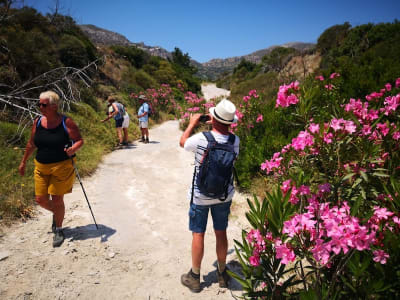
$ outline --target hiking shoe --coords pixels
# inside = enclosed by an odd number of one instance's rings
[[[123,142],[122,145],[124,146],[128,146],[128,142]]]
[[[227,272],[228,268],[226,266],[224,270],[221,274],[218,269],[217,267],[217,277],[219,285],[219,287],[223,288],[227,288],[231,279],[230,275]]]
[[[55,234],[53,238],[53,247],[58,247],[63,243],[65,236],[64,238],[64,234],[62,230],[60,229],[61,230],[56,230]]]
[[[145,141],[146,144],[149,143],[149,139],[147,137]]]
[[[52,222],[51,229],[52,233],[55,233],[56,231],[56,224],[54,214],[52,217]]]
[[[140,140],[140,142],[145,142],[145,138],[142,136]]]
[[[192,272],[192,270],[189,271],[189,272],[182,275],[181,278],[181,283],[185,286],[189,288],[191,292],[198,293],[201,291],[200,284],[200,275],[197,275]]]

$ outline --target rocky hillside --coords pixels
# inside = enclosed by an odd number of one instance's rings
[[[212,79],[216,79],[220,75],[224,73],[230,73],[240,62],[243,59],[257,64],[261,62],[263,56],[270,53],[274,48],[279,46],[272,46],[267,48],[256,51],[247,55],[241,56],[232,57],[224,59],[213,59],[207,62],[202,64],[202,68],[199,69],[199,72],[202,77],[206,76]],[[281,45],[281,47],[287,47],[294,48],[298,50],[302,51],[314,48],[316,44],[298,42],[294,42]]]
[[[95,25],[78,25],[81,29],[89,38],[94,44],[103,45],[115,45],[128,46],[133,44],[124,36],[118,33],[114,32],[94,26]]]
[[[271,52],[271,51],[278,46],[273,46],[256,51],[247,55],[241,56],[231,57],[223,59],[213,59],[204,63],[200,63],[194,60],[191,60],[192,64],[198,68],[198,76],[204,79],[210,79],[214,80],[223,73],[229,73],[239,64],[242,59],[256,63],[260,63],[263,56]],[[166,59],[171,57],[171,53],[159,46],[149,46],[144,44],[143,42],[139,43],[134,43],[128,40],[127,38],[120,34],[91,25],[80,25],[80,27],[93,43],[101,45],[122,45],[126,46],[133,45],[155,56],[159,56]],[[313,48],[316,44],[297,42],[292,42],[280,46],[294,48],[298,50],[307,50]]]
[[[157,46],[147,46],[142,42],[138,43],[134,43],[130,41],[124,36],[118,33],[103,29],[93,25],[78,25],[82,30],[89,38],[94,44],[101,45],[114,45],[129,46],[133,45],[155,56],[159,56],[166,59],[171,57],[171,53],[161,47]]]

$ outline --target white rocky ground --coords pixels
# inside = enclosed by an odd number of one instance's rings
[[[202,293],[194,294],[180,284],[180,275],[189,270],[191,263],[190,253],[191,235],[188,229],[188,201],[186,195],[192,176],[193,156],[177,146],[181,134],[177,121],[170,121],[150,130],[150,144],[136,143],[107,155],[94,175],[82,180],[100,230],[95,228],[81,188],[77,181],[73,193],[65,196],[66,207],[65,230],[66,240],[60,248],[52,248],[51,214],[38,208],[37,215],[26,222],[2,229],[0,240],[0,299],[222,299],[232,299],[232,294],[241,295],[241,286],[235,281],[230,289],[220,289],[216,280],[215,240],[210,221],[207,229],[204,261],[202,265]],[[228,264],[232,270],[240,271],[233,245],[233,239],[240,239],[241,229],[247,225],[243,212],[246,206],[244,195],[236,194],[228,229],[229,245]],[[208,89],[218,91],[217,87],[208,85]]]

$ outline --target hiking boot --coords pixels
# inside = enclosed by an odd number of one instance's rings
[[[145,142],[145,139],[143,135],[140,140],[140,142]]]
[[[128,146],[129,145],[128,142],[123,142],[122,145],[124,146]]]
[[[53,238],[53,247],[58,247],[63,243],[65,236],[64,238],[64,234],[62,230],[60,228],[58,231],[57,229]]]
[[[224,270],[221,274],[218,269],[217,267],[217,277],[219,285],[219,287],[224,288],[228,288],[229,284],[229,283],[231,279],[230,275],[227,272],[228,268],[226,266]]]
[[[181,278],[181,283],[185,286],[189,288],[191,292],[198,293],[201,291],[200,284],[200,275],[197,275],[192,272],[192,270],[189,271],[189,272],[182,275]]]
[[[146,145],[148,142],[149,144],[149,139],[147,137],[145,140]]]
[[[54,214],[52,217],[52,222],[51,229],[52,233],[55,233],[56,231],[56,224]]]

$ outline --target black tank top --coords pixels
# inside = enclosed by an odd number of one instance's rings
[[[37,148],[36,159],[39,162],[45,164],[58,162],[70,159],[64,150],[66,145],[68,144],[70,140],[67,132],[64,126],[66,118],[67,117],[63,116],[63,121],[56,127],[51,129],[47,129],[42,126],[39,118],[38,122],[40,123],[37,125],[36,130],[34,137],[34,143]]]

